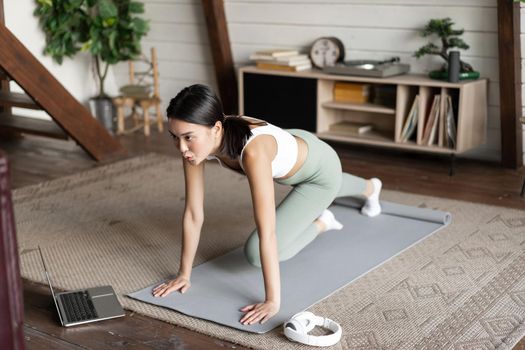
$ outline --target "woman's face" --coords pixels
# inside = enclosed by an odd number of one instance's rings
[[[214,126],[210,128],[210,127],[203,125],[191,123],[177,119],[169,118],[169,132],[173,137],[175,145],[179,150],[184,158],[190,163],[194,165],[198,164],[204,160],[208,156],[214,152],[220,143],[218,139],[219,133],[221,126],[219,122]]]

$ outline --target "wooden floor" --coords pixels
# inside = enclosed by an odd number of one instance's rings
[[[414,153],[405,153],[337,144],[332,144],[340,155],[345,171],[363,177],[377,176],[383,180],[384,188],[408,192],[525,209],[525,200],[520,195],[525,173],[525,169],[515,170],[503,169],[499,165],[458,159],[455,163],[453,176],[449,176],[450,158]],[[48,288],[28,281],[24,281],[25,323],[25,336],[27,349],[102,349],[130,347],[137,349],[218,349],[228,348],[245,349],[236,345],[130,312],[124,318],[66,329],[58,325]],[[21,139],[0,139],[0,148],[6,152],[10,161],[12,187],[17,188],[56,178],[101,165],[93,161],[73,142],[27,136]],[[168,133],[159,134],[153,129],[151,138],[145,138],[141,132],[119,138],[129,152],[129,157],[154,151],[178,157]],[[525,350],[525,338],[514,349]]]

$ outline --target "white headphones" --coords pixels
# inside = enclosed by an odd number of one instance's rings
[[[336,322],[330,319],[317,316],[310,312],[306,311],[295,314],[289,321],[284,323],[283,327],[285,336],[290,340],[309,345],[316,346],[332,346],[339,342],[342,334],[341,326]],[[328,329],[334,333],[323,336],[318,336],[308,335],[308,332],[315,328],[317,325]]]

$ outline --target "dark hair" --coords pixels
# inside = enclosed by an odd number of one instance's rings
[[[211,88],[205,85],[195,84],[182,89],[170,102],[166,112],[167,118],[181,120],[191,123],[213,127],[217,121],[221,122],[224,129],[224,133],[220,148],[221,152],[226,154],[233,159],[237,158],[240,154],[244,146],[246,141],[252,134],[249,125],[255,124],[257,125],[262,124],[250,122],[238,116],[228,116],[224,115],[222,104]]]

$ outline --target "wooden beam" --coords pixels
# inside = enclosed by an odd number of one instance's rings
[[[520,3],[516,3],[510,0],[498,0],[498,35],[499,57],[500,99],[501,141],[502,166],[516,169],[523,166],[523,152],[522,127],[520,121],[522,114],[522,102],[521,95],[522,91],[521,80],[521,56],[520,33]]]
[[[0,314],[0,344],[2,344],[2,348],[9,349],[20,350],[24,349],[24,343],[23,320],[24,313],[22,284],[19,267],[18,249],[16,236],[15,223],[11,198],[8,162],[4,154],[0,151],[0,279],[3,283],[0,283]]]
[[[236,114],[238,110],[238,94],[234,66],[229,39],[227,23],[224,8],[224,0],[202,0],[203,9],[206,20],[209,40],[212,50],[212,55],[215,69],[215,73],[220,95],[223,105],[226,114]]]
[[[93,118],[86,108],[75,99],[60,83],[5,26],[0,23],[0,67],[7,72],[42,109],[46,111],[61,128],[67,133],[90,155],[96,160],[101,161],[124,155],[126,151],[115,138],[113,138],[103,126]]]
[[[0,92],[9,93],[10,89],[9,88],[9,81],[2,76],[4,75],[0,76]],[[0,24],[5,24],[5,20],[4,9],[3,0],[0,0]],[[0,113],[11,114],[11,107],[1,106],[0,107]]]

